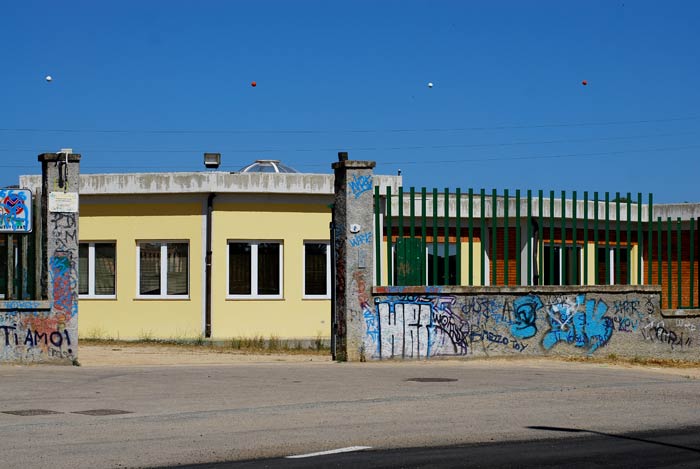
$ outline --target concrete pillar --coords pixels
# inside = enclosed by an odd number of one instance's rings
[[[78,278],[79,250],[78,224],[79,214],[79,180],[81,155],[67,152],[41,154],[38,158],[42,165],[42,253],[43,271],[41,281],[42,291],[51,304],[51,315],[62,338],[61,345],[54,354],[74,361],[77,357],[78,325]],[[55,342],[58,342],[58,336],[54,334]]]
[[[366,314],[372,315],[372,292],[374,265],[373,214],[373,169],[376,163],[371,161],[353,161],[347,159],[347,153],[341,151],[338,162],[332,164],[335,174],[334,227],[334,251],[336,263],[335,284],[335,356],[338,361],[363,361],[367,358],[363,344],[363,340]]]

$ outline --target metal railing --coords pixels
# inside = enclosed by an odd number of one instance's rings
[[[375,284],[380,285],[582,285],[659,284],[663,290],[663,306],[667,308],[699,308],[698,229],[700,218],[654,218],[653,194],[637,195],[604,192],[583,192],[582,197],[576,192],[555,194],[528,190],[523,197],[519,189],[515,193],[469,189],[465,192],[433,189],[398,188],[398,193],[392,194],[391,188],[374,188],[375,249]]]

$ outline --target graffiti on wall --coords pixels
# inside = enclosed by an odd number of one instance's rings
[[[77,324],[78,302],[77,290],[78,278],[75,256],[69,251],[56,251],[49,261],[49,275],[53,301],[49,302],[27,301],[0,301],[0,361],[39,361],[59,359],[74,359],[77,352]]]
[[[610,344],[616,334],[620,334],[618,340],[637,339],[673,348],[688,347],[693,343],[689,332],[696,326],[692,323],[672,326],[653,322],[655,310],[652,300],[646,296],[579,294],[551,295],[530,294],[518,296],[496,295],[472,296],[440,294],[402,295],[399,287],[395,295],[375,297],[373,309],[364,311],[366,348],[373,352],[372,358],[421,358],[444,356],[536,353],[576,353],[593,354]]]
[[[32,210],[31,191],[22,189],[0,189],[0,232],[30,232],[32,229]]]
[[[68,358],[73,358],[77,326],[74,319],[68,319],[58,316],[39,302],[27,301],[7,301],[1,303],[0,318],[0,359],[12,361],[17,360],[28,360],[32,361],[45,359]]]
[[[78,244],[78,218],[76,213],[60,212],[51,212],[49,215],[49,227],[56,235],[53,239],[56,244],[56,249],[65,251],[69,250]]]
[[[363,194],[367,192],[372,190],[373,184],[371,175],[353,175],[353,179],[347,182],[349,186],[355,199],[359,198]]]

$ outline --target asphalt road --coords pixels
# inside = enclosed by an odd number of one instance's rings
[[[494,467],[542,468],[551,467],[584,468],[598,467],[607,468],[700,468],[700,427],[695,427],[620,434],[608,434],[580,429],[553,427],[541,427],[536,429],[553,434],[572,433],[583,436],[524,441],[509,441],[493,443],[481,443],[448,447],[412,448],[377,450],[365,450],[327,455],[310,455],[294,459],[282,458],[183,466],[177,466],[181,469],[238,469],[269,468],[304,469],[320,467],[359,468],[489,468]]]
[[[550,429],[586,429],[588,437],[619,435],[653,429],[673,429],[700,426],[700,370],[661,371],[577,363],[478,360],[469,362],[439,361],[415,363],[247,363],[220,365],[100,367],[0,366],[0,432],[3,450],[0,467],[149,467],[237,461],[291,456],[355,446],[370,447],[374,450],[408,448],[457,447],[468,445],[580,437],[582,433]],[[678,446],[696,447],[691,440]],[[343,457],[363,457],[360,451]],[[674,449],[658,445],[661,452]],[[619,444],[624,440],[604,437]]]

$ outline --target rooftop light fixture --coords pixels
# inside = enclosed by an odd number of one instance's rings
[[[211,169],[216,169],[220,166],[221,160],[221,153],[204,153],[204,164],[206,168]]]

